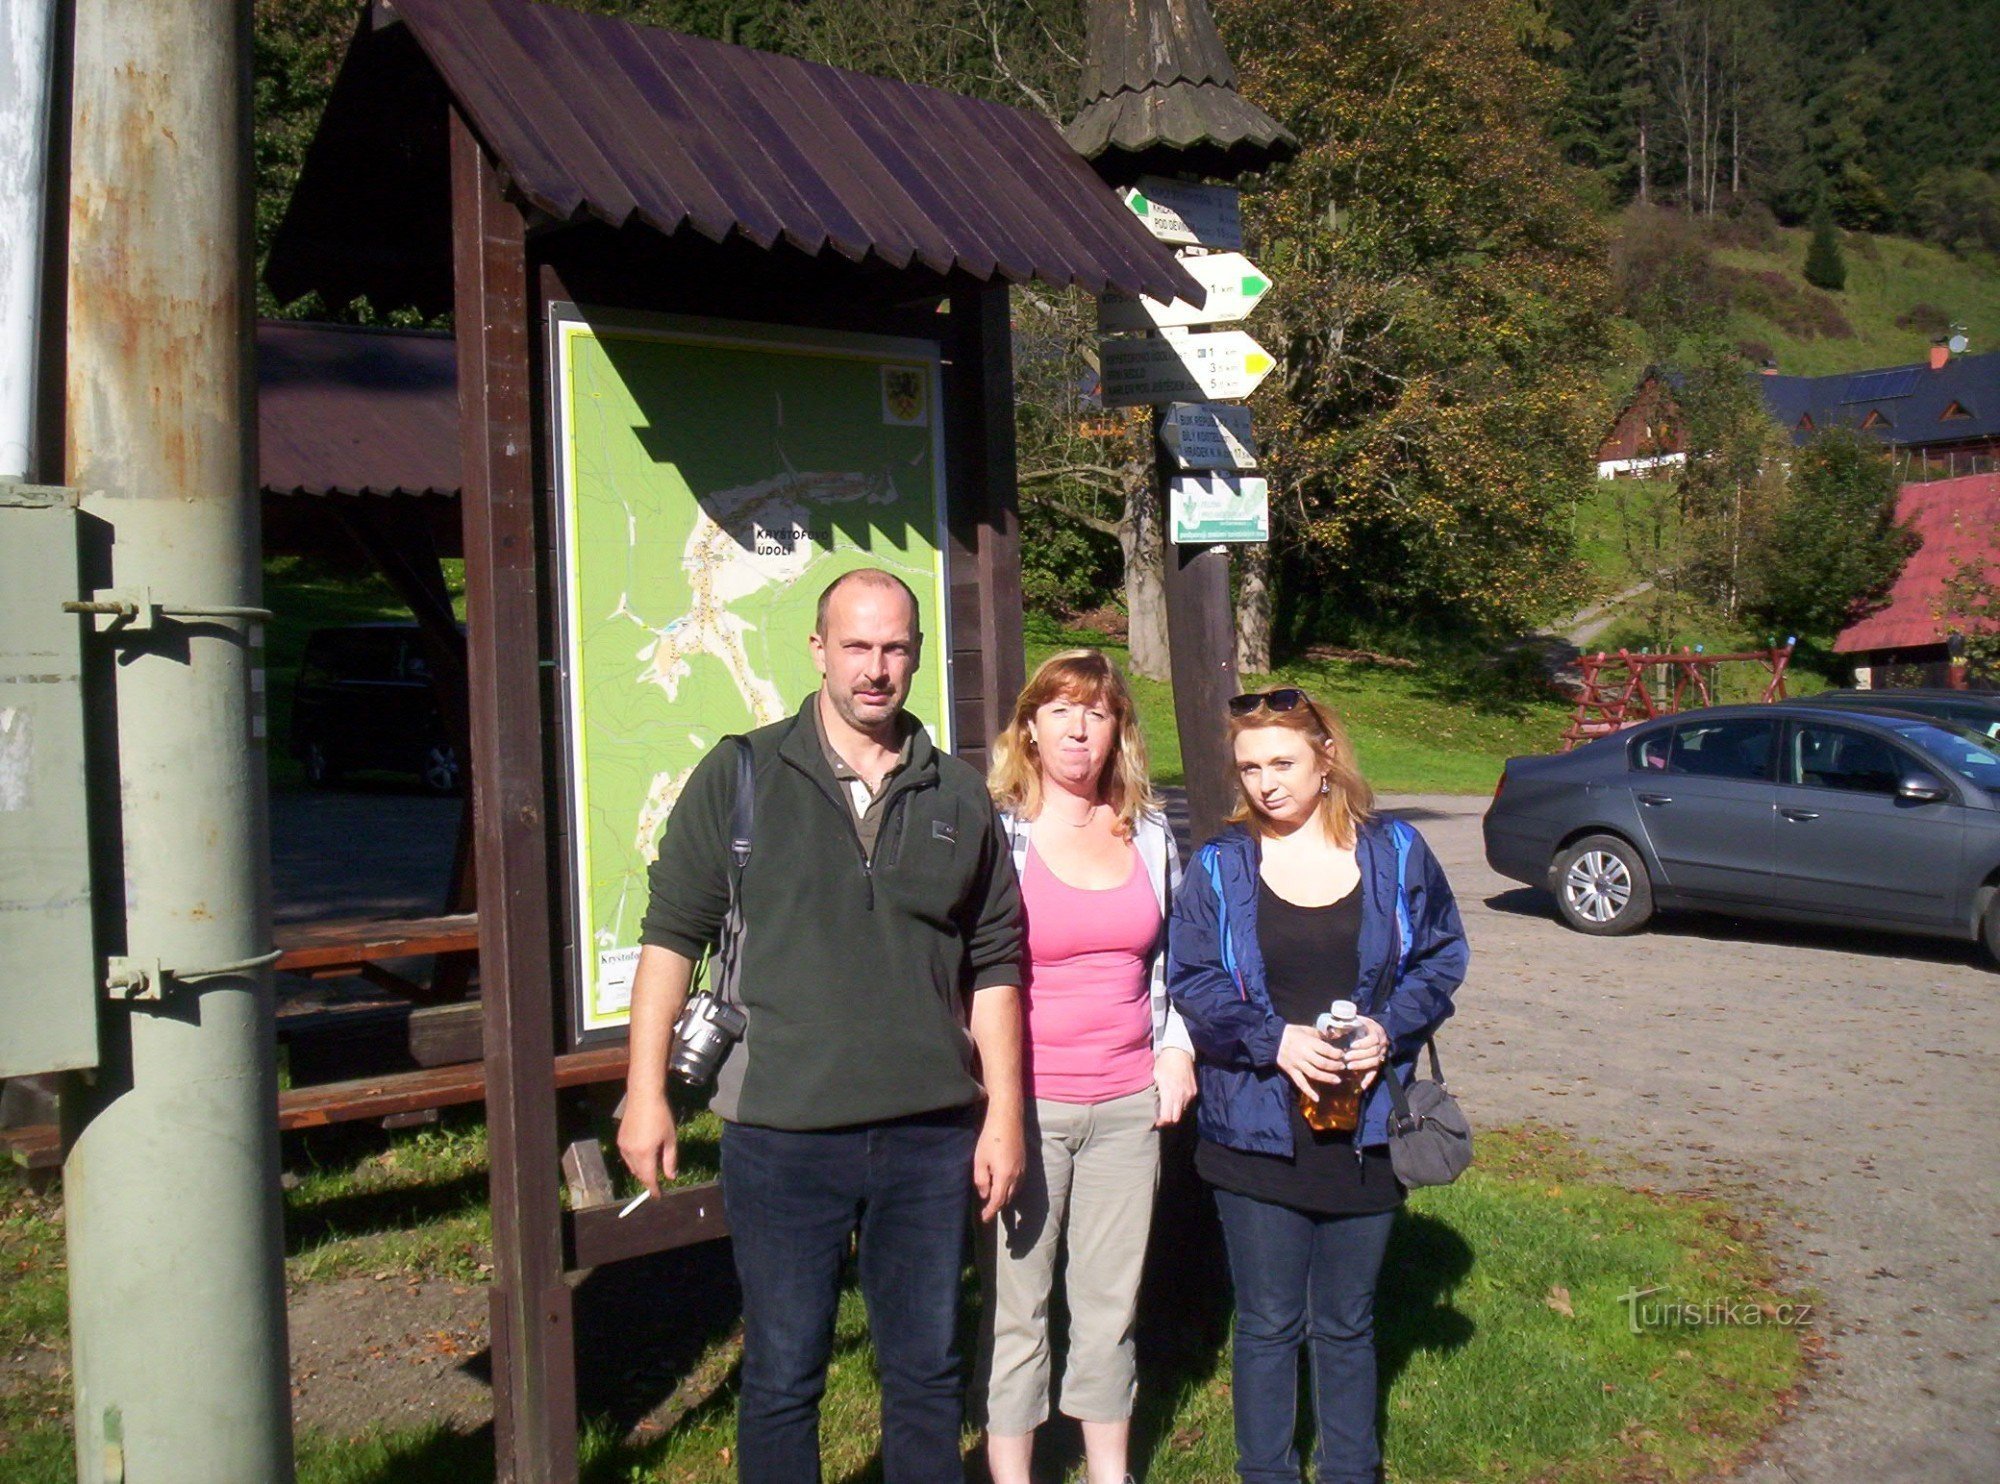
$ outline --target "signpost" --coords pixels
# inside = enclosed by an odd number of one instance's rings
[[[1245,320],[1272,286],[1270,279],[1241,253],[1232,252],[1181,256],[1181,265],[1208,290],[1201,306],[1180,298],[1168,303],[1145,297],[1135,298],[1108,293],[1099,299],[1099,330],[1131,330],[1224,323]]]
[[[1217,403],[1176,403],[1168,405],[1162,416],[1160,437],[1163,445],[1181,469],[1245,470],[1256,467],[1259,454],[1253,436],[1251,411],[1246,407]]]
[[[1169,487],[1170,539],[1180,545],[1261,542],[1269,540],[1268,482],[1262,477],[1222,473],[1172,476]]]
[[[1248,334],[1238,330],[1213,333],[1139,339],[1107,339],[1100,342],[1100,365],[1104,406],[1121,407],[1248,397],[1276,365],[1274,358]]]
[[[1154,236],[1167,243],[1240,251],[1243,245],[1240,220],[1239,192],[1232,187],[1206,186],[1145,175],[1133,186],[1119,191],[1129,208],[1143,221]]]

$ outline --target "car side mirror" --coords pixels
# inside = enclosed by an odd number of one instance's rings
[[[1922,803],[1945,801],[1949,796],[1948,791],[1934,780],[1923,775],[1912,773],[1904,776],[1897,787],[1897,798]]]

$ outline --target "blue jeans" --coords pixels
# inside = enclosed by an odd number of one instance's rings
[[[881,1379],[883,1473],[888,1484],[928,1484],[961,1479],[962,1370],[955,1328],[978,1123],[973,1109],[956,1109],[880,1124],[801,1133],[725,1122],[722,1140],[722,1191],[743,1298],[744,1344],[738,1411],[738,1476],[746,1484],[812,1484],[819,1479],[818,1415],[831,1349],[842,1266],[851,1234],[859,1227],[858,1269]]]
[[[1373,1339],[1373,1296],[1395,1213],[1324,1217],[1218,1189],[1216,1196],[1235,1292],[1233,1399],[1239,1475],[1246,1484],[1297,1484],[1300,1475],[1295,1438],[1299,1352],[1308,1347],[1317,1433],[1318,1484],[1377,1484],[1380,1458],[1376,1429],[1377,1373]]]

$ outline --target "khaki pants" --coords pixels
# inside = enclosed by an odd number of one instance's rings
[[[1139,1288],[1159,1171],[1156,1090],[1150,1088],[1094,1106],[1032,1100],[1027,1129],[1027,1168],[1012,1200],[993,1224],[980,1230],[981,1267],[985,1290],[976,1396],[984,1396],[986,1428],[1002,1436],[1024,1436],[1049,1416],[1050,1354],[1048,1312],[1059,1251],[1068,1248],[1063,1277],[1071,1322],[1060,1410],[1082,1421],[1118,1421],[1130,1416],[1136,1387],[1133,1337]]]

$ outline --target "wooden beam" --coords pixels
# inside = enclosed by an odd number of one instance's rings
[[[566,1213],[565,1226],[573,1268],[584,1269],[728,1236],[719,1183],[710,1183],[663,1191],[660,1198],[642,1203],[629,1217],[619,1218],[620,1205],[614,1204]]]
[[[1182,547],[1171,541],[1171,523],[1163,507],[1173,470],[1159,439],[1162,413],[1156,408],[1151,418],[1156,492],[1168,538],[1164,543],[1164,588],[1175,712],[1189,802],[1192,840],[1202,842],[1219,831],[1237,796],[1226,733],[1227,700],[1239,691],[1229,587],[1227,547]]]
[[[538,539],[534,471],[530,304],[525,222],[504,195],[499,172],[456,105],[450,119],[454,273],[469,626],[468,665],[475,852],[481,890],[480,957],[487,1030],[485,1059],[495,1265],[491,1322],[497,1484],[572,1484],[577,1476],[575,1365],[570,1290],[564,1282],[555,1101],[555,1011],[543,746]]]
[[[954,568],[965,561],[970,572],[953,572],[955,686],[978,706],[960,705],[955,749],[983,764],[989,743],[1006,724],[1024,680],[1017,474],[1008,287],[1004,282],[955,284],[951,294],[946,389],[948,416],[947,469]],[[969,617],[976,632],[962,632]],[[976,723],[979,735],[964,735]]]

